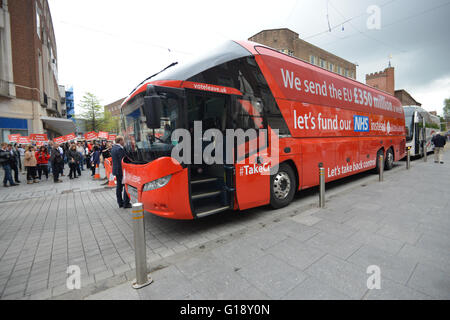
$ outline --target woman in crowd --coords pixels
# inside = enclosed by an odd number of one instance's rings
[[[29,184],[34,183],[38,183],[39,181],[37,180],[36,173],[36,168],[37,162],[34,151],[34,147],[30,145],[26,147],[26,149],[24,157],[24,167],[26,168],[27,174],[27,183]]]
[[[100,151],[98,146],[96,144],[93,148],[93,150],[91,156],[91,163],[92,175],[90,176],[94,176],[95,174],[95,172],[96,166],[100,164]]]
[[[67,157],[70,170],[69,175],[69,179],[78,178],[77,173],[77,168],[81,159],[80,154],[77,152],[75,144],[72,144],[69,149],[67,153]]]
[[[81,175],[80,169],[82,171],[84,171],[84,166],[83,168],[85,156],[85,149],[82,142],[78,140],[76,148],[77,152],[80,154],[80,161],[79,165],[78,170],[79,175]]]
[[[111,142],[107,142],[104,149],[102,150],[102,154],[103,160],[104,160],[111,157],[111,149],[112,147]]]
[[[51,163],[54,181],[54,183],[59,183],[63,181],[59,179],[59,178],[61,166],[61,161],[63,164],[63,158],[60,149],[59,145],[55,143],[50,143],[51,148],[50,153],[51,151],[50,163]]]
[[[37,152],[36,151],[35,155],[37,162],[37,168],[39,180],[41,180],[42,176],[42,172],[44,173],[47,180],[48,180],[48,162],[50,158],[50,154],[48,152],[46,147],[45,146],[41,146]]]

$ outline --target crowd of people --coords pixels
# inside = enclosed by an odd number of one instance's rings
[[[14,144],[2,143],[0,151],[0,163],[4,171],[4,176],[3,183],[4,187],[16,186],[22,182],[19,179],[19,172],[24,170],[26,173],[27,184],[39,183],[44,178],[48,180],[50,173],[53,177],[54,184],[62,182],[61,177],[65,176],[64,171],[67,164],[69,171],[69,179],[76,179],[81,175],[82,171],[91,170],[91,176],[94,176],[96,167],[100,167],[101,162],[111,156],[112,143],[104,140],[100,141],[96,140],[90,142],[86,141],[68,142],[61,144],[52,142],[38,147],[34,145],[23,146],[19,144]]]

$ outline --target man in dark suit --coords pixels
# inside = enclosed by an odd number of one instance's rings
[[[130,200],[125,190],[123,183],[123,173],[122,166],[121,162],[125,155],[125,151],[123,147],[124,145],[124,138],[121,136],[116,136],[115,143],[111,150],[112,164],[113,162],[112,172],[115,176],[117,185],[116,186],[116,196],[119,208],[131,208]]]
[[[14,171],[14,177],[15,183],[20,183],[19,178],[19,174],[18,163],[20,160],[20,153],[14,149],[12,144],[9,144],[8,147],[8,151],[9,151],[11,155],[10,160],[10,166],[12,171]]]

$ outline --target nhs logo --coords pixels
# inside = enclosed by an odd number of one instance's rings
[[[361,116],[355,115],[353,116],[354,124],[354,131],[357,132],[368,132],[369,130],[369,118],[365,116]]]

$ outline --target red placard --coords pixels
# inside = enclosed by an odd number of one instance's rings
[[[98,138],[107,139],[108,139],[108,134],[109,136],[108,132],[99,131],[98,136]]]
[[[108,137],[108,139],[106,140],[111,141],[115,141],[115,140],[117,136],[116,134],[109,134]]]
[[[98,135],[95,131],[92,131],[84,134],[86,140],[91,140],[96,139]]]
[[[17,143],[22,144],[30,144],[30,138],[27,136],[21,136],[17,139]]]
[[[30,134],[30,140],[37,142],[44,142],[48,141],[48,139],[47,134]]]
[[[65,141],[68,141],[76,139],[76,135],[73,133],[69,134],[64,136]]]
[[[60,136],[62,137],[57,137],[53,139],[54,142],[58,144],[64,143],[65,141],[64,136]]]
[[[17,142],[18,138],[22,135],[18,134],[10,134],[12,135],[8,135],[8,140],[11,142]]]

